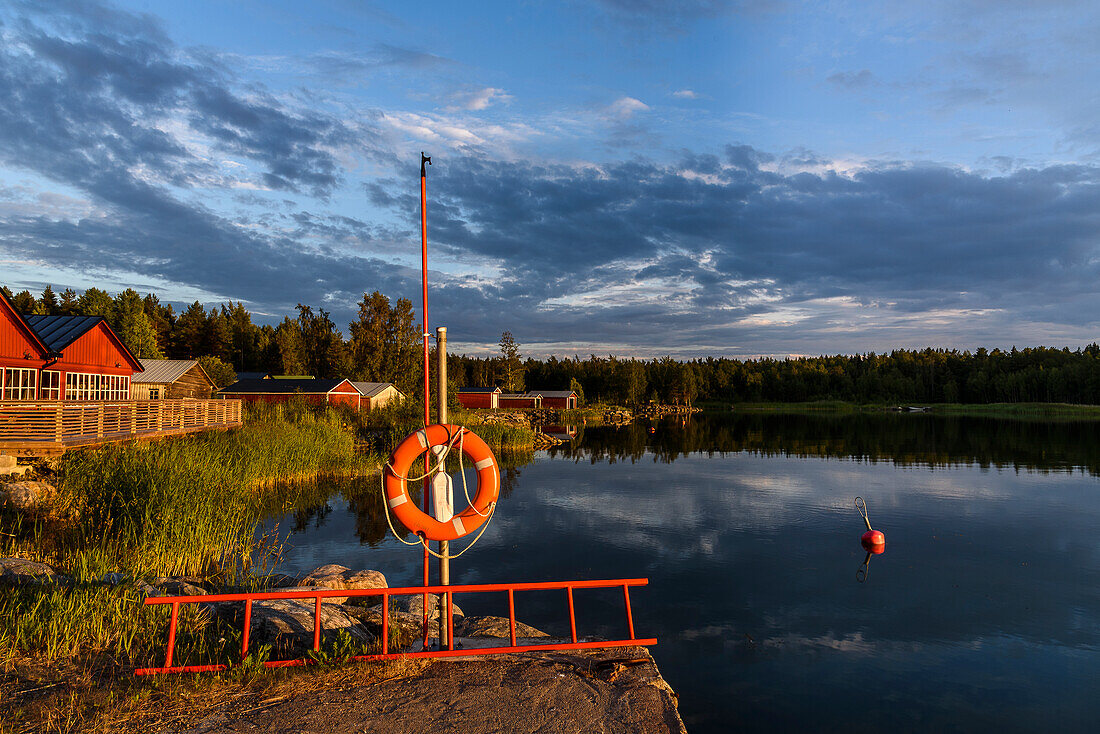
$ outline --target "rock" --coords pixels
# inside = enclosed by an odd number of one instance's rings
[[[210,593],[200,584],[204,584],[204,580],[198,577],[188,576],[162,577],[156,579],[151,583],[152,587],[161,591],[166,596],[191,596],[204,595]]]
[[[57,494],[55,488],[46,482],[32,481],[23,481],[0,485],[0,502],[5,502],[22,511],[30,511],[39,509]]]
[[[130,576],[126,574],[118,572],[108,572],[101,577],[101,581],[112,586],[116,586],[130,581]]]
[[[508,618],[491,616],[471,616],[455,622],[454,629],[456,637],[477,637],[510,638],[510,627]],[[548,634],[528,625],[516,621],[516,638],[530,638],[549,637]]]
[[[60,582],[69,581],[68,577],[63,575],[54,567],[42,562],[19,558],[6,557],[0,559],[0,580],[12,583],[47,582]]]
[[[7,469],[14,468],[17,464],[17,458],[13,456],[7,455],[0,455],[0,471]]]
[[[252,578],[257,584],[259,588],[266,589],[283,589],[291,587],[296,587],[300,585],[300,580],[297,576],[293,576],[277,573],[256,577]]]
[[[420,621],[423,617],[423,594],[416,594],[407,596],[391,597],[390,602],[391,611],[401,611],[411,613]],[[428,610],[429,620],[437,618],[439,611],[443,606],[439,602],[438,595],[428,594]],[[457,605],[451,602],[452,615],[457,618],[465,615]],[[376,608],[380,610],[380,605]]]
[[[21,466],[18,465],[17,457],[9,455],[0,455],[0,476],[23,476],[27,472],[32,470],[32,467],[27,465]]]
[[[329,589],[366,589],[387,588],[388,584],[384,575],[380,571],[368,570],[354,571],[344,566],[336,564],[328,564],[312,571],[304,578],[297,582],[299,586]],[[379,597],[375,596],[354,597],[355,603],[367,605],[379,602]],[[348,597],[330,597],[327,601],[341,604],[348,601]]]
[[[273,649],[273,660],[289,654],[300,654],[313,647],[315,605],[313,600],[279,599],[257,602],[252,605],[250,638],[256,645],[269,644]],[[348,633],[355,642],[369,642],[373,637],[355,617],[348,614],[340,604],[322,604],[320,613],[323,638],[331,637],[341,631]]]

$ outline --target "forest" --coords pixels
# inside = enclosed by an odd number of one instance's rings
[[[699,400],[729,402],[797,402],[825,400],[883,404],[1048,402],[1100,405],[1100,345],[1093,343],[1078,349],[1041,347],[965,350],[934,348],[894,350],[890,352],[777,359],[702,358],[680,362],[668,356],[651,359],[620,358],[613,356],[522,358],[519,345],[509,330],[502,333],[499,357],[449,356],[448,367],[451,386],[499,386],[506,391],[574,389],[584,401],[630,405],[653,401],[687,405]],[[324,309],[298,304],[296,318],[284,317],[278,325],[257,325],[240,301],[208,309],[197,301],[178,314],[171,305],[128,289],[113,296],[93,287],[79,294],[68,288],[58,295],[49,285],[40,296],[2,289],[21,313],[104,316],[135,355],[148,358],[200,358],[222,385],[238,371],[393,382],[408,394],[420,381],[422,343],[411,302],[403,298],[393,301],[378,291],[364,295],[345,335]]]

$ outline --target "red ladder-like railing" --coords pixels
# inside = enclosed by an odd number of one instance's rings
[[[145,605],[171,604],[171,615],[164,666],[135,669],[135,675],[186,672],[212,672],[228,669],[224,664],[173,666],[173,660],[179,609],[181,604],[243,602],[244,610],[241,660],[248,656],[252,608],[253,602],[282,599],[315,599],[313,650],[319,651],[321,646],[321,605],[323,599],[331,597],[382,597],[381,653],[350,657],[355,661],[381,660],[402,657],[450,657],[520,652],[656,645],[656,638],[636,638],[628,588],[647,585],[649,579],[616,579],[609,580],[487,584],[367,589],[319,589],[164,597],[149,597],[144,600]],[[448,649],[407,652],[390,652],[389,647],[389,600],[391,596],[423,595],[446,594]],[[455,649],[453,629],[453,594],[507,592],[510,635],[509,645]],[[558,590],[565,589],[570,625],[570,642],[517,645],[515,605],[515,592]],[[622,587],[629,638],[605,641],[580,641],[578,637],[573,596],[574,589],[593,589]],[[309,664],[308,658],[264,662],[265,667],[285,667]]]

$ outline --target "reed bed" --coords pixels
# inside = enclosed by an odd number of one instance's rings
[[[257,522],[297,506],[311,487],[297,479],[375,469],[377,458],[356,452],[355,439],[340,415],[289,404],[251,411],[243,427],[227,432],[208,432],[149,444],[120,444],[65,454],[57,467],[62,504],[79,512],[79,521],[63,529],[6,515],[3,522],[0,553],[34,558],[57,565],[69,579],[65,583],[15,587],[0,594],[0,662],[27,652],[50,659],[109,651],[120,661],[149,658],[146,644],[163,645],[167,616],[139,607],[145,593],[140,580],[179,575],[199,576],[226,584],[245,583],[256,562],[275,557],[263,547],[269,539],[256,537]],[[190,617],[181,630],[180,645],[202,658],[217,654],[200,630],[208,620]],[[106,573],[121,572],[129,581],[114,586],[105,582]]]

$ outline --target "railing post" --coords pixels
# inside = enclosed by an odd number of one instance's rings
[[[132,401],[130,404],[130,433],[135,436],[137,432],[137,403]]]
[[[635,639],[635,635],[630,600],[628,590],[628,586],[624,583],[623,588],[624,599],[629,633],[629,639]]]
[[[315,614],[314,637],[314,643],[313,650],[320,652],[321,631],[321,596],[318,594],[315,598]]]
[[[578,642],[574,609],[573,590],[572,586],[566,586],[567,591],[568,607],[570,622],[571,638],[573,643]]]
[[[251,621],[252,603],[252,599],[248,599],[245,603],[242,639],[242,648],[241,655],[242,661],[246,659],[249,645]]]
[[[166,657],[165,668],[172,668],[179,607],[180,602],[173,602],[172,607],[169,633]]]
[[[512,648],[516,646],[516,624],[514,604],[514,589],[508,588],[508,595],[509,620],[510,628],[510,640]]]
[[[383,592],[382,611],[382,655],[388,654],[388,648],[389,624],[388,620],[389,610],[389,595]]]
[[[55,441],[60,446],[63,442],[63,420],[64,406],[62,402],[59,400],[55,407]]]
[[[101,403],[96,404],[97,424],[97,438],[103,438],[104,434],[104,417],[105,405]]]

